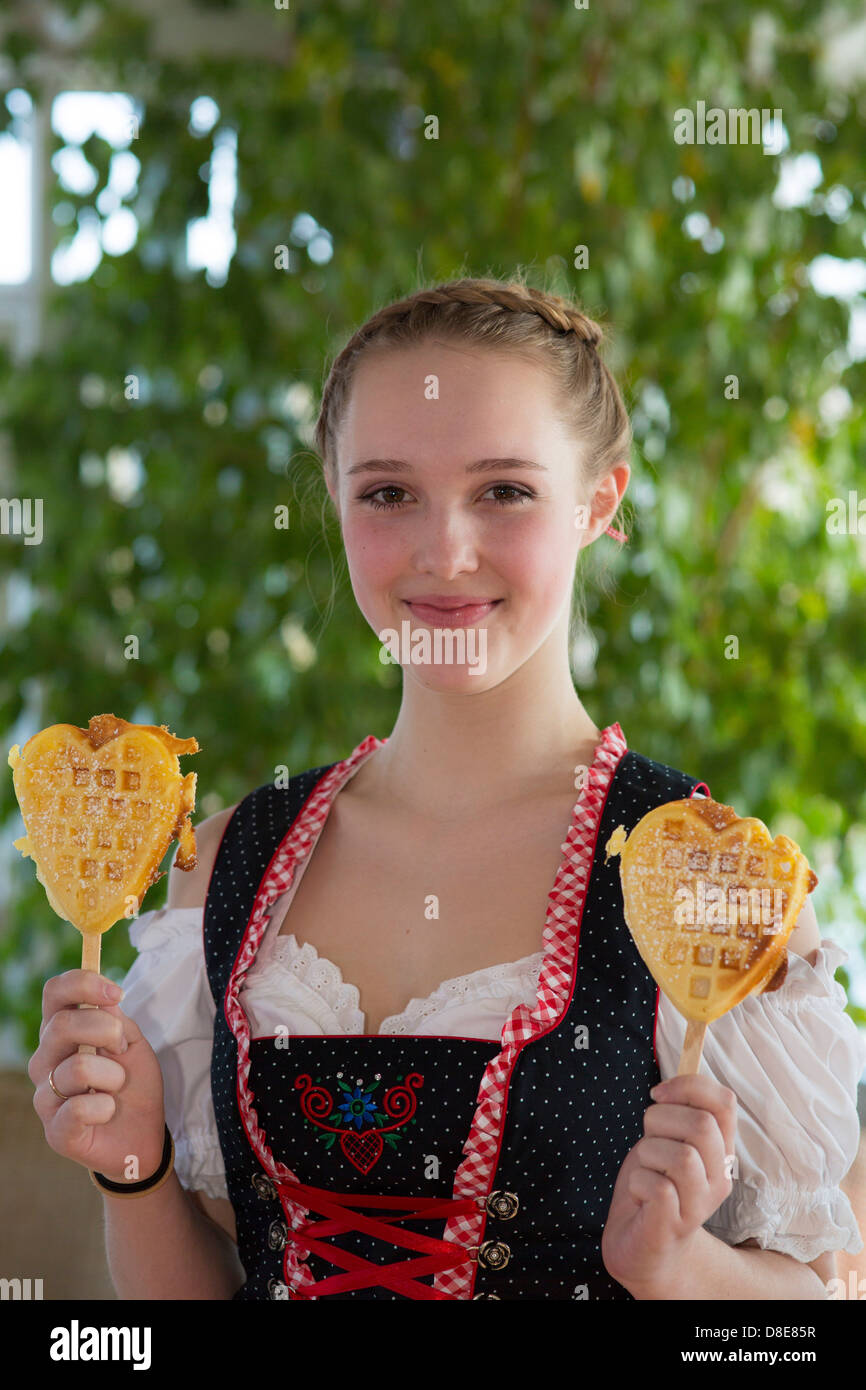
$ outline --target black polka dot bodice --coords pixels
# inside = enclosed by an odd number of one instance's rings
[[[207,977],[216,1005],[211,1079],[216,1120],[246,1279],[236,1299],[631,1299],[601,1262],[601,1239],[617,1174],[628,1152],[640,1140],[651,1087],[660,1080],[654,1040],[659,991],[635,948],[623,916],[618,857],[605,863],[604,845],[618,825],[629,831],[653,806],[692,795],[698,780],[628,749],[618,723],[604,730],[568,828],[560,868],[549,898],[536,1007],[517,1006],[497,1041],[447,1036],[367,1035],[292,1036],[288,1028],[254,1040],[237,996],[268,924],[268,908],[292,883],[295,864],[307,854],[342,783],[383,743],[370,735],[344,762],[303,772],[283,786],[263,785],[242,799],[224,831],[203,913]]]

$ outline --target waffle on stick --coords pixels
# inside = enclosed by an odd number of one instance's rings
[[[619,854],[625,918],[636,947],[658,985],[688,1022],[677,1075],[697,1073],[707,1024],[725,1013],[751,993],[772,991],[781,985],[787,972],[787,943],[807,895],[819,882],[798,845],[784,834],[773,839],[764,823],[755,818],[740,818],[731,807],[703,797],[668,802],[647,813],[628,834],[619,826],[606,844],[606,858]]]
[[[70,724],[51,725],[10,751],[8,761],[13,770],[14,787],[27,833],[13,843],[24,856],[33,858],[51,908],[82,933],[82,968],[99,972],[101,935],[121,918],[135,915],[149,886],[160,878],[159,866],[173,839],[180,840],[175,866],[187,872],[196,866],[196,845],[189,814],[194,810],[196,773],[181,774],[177,756],[199,752],[197,740],[176,738],[163,726],[132,724],[110,713],[92,717],[86,730]],[[82,1044],[78,1051],[94,1053],[94,1047]]]

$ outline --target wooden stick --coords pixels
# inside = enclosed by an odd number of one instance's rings
[[[100,972],[101,942],[101,933],[82,933],[82,969]],[[97,1050],[94,1046],[81,1043],[78,1048],[78,1053],[95,1054]],[[81,1003],[78,1008],[97,1008],[97,1005]],[[88,1087],[89,1093],[94,1093],[94,1087]]]
[[[692,1074],[697,1074],[699,1067],[707,1024],[703,1022],[689,1019],[687,1025],[677,1075]]]

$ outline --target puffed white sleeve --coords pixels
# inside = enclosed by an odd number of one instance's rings
[[[832,1250],[857,1254],[864,1245],[851,1204],[838,1185],[856,1159],[860,1137],[856,1087],[866,1062],[866,1042],[845,1009],[846,995],[833,973],[849,956],[835,941],[822,939],[814,964],[789,950],[787,978],[775,992],[748,996],[707,1028],[700,1070],[735,1092],[738,1102],[733,1189],[704,1227],[731,1246],[753,1237],[761,1248],[779,1251],[807,1263]],[[663,1080],[676,1074],[686,1023],[663,994],[659,1005],[656,1049]]]
[[[215,1008],[206,973],[202,937],[202,908],[165,908],[144,913],[130,922],[129,935],[139,954],[121,984],[125,991],[120,1007],[140,1028],[158,1057],[163,1077],[166,1120],[175,1143],[175,1168],[183,1188],[201,1191],[210,1196],[228,1198],[224,1167],[213,1106],[210,1075]]]

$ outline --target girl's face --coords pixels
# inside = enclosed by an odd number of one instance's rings
[[[431,340],[410,349],[371,351],[360,362],[337,441],[338,477],[327,484],[340,519],[353,591],[363,615],[383,643],[385,630],[411,634],[439,627],[465,631],[467,661],[439,656],[426,665],[400,655],[406,673],[430,689],[470,693],[495,687],[535,655],[555,631],[565,647],[576,556],[608,523],[628,479],[628,465],[619,488],[611,476],[591,500],[581,490],[580,448],[555,415],[551,383],[540,366],[510,355]],[[575,515],[586,503],[593,511],[590,525],[579,530]],[[471,666],[486,640],[485,670],[472,675]],[[492,605],[456,613],[455,604]]]

